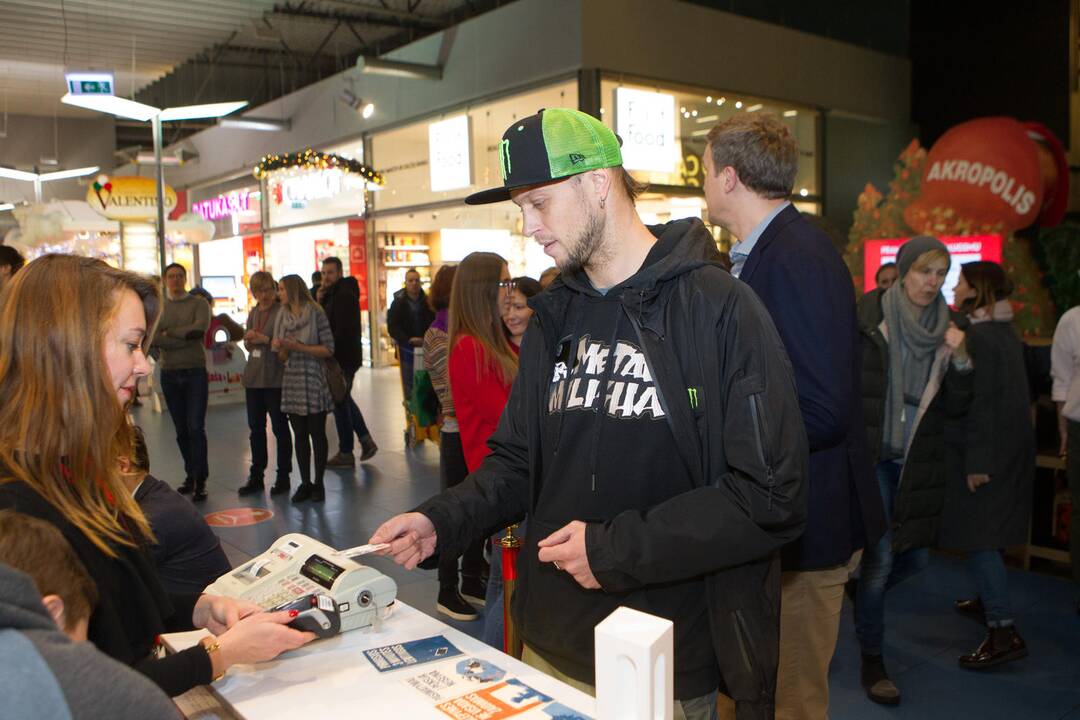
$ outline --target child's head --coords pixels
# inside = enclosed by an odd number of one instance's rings
[[[99,599],[96,586],[72,548],[56,527],[42,520],[4,509],[0,514],[0,561],[30,576],[42,596],[42,601],[59,628],[74,641],[86,641],[88,621]]]

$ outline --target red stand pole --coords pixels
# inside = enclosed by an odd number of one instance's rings
[[[506,535],[498,541],[502,554],[502,569],[504,589],[504,652],[516,658],[520,658],[522,654],[522,641],[515,628],[512,620],[510,610],[512,598],[516,587],[517,575],[517,557],[521,547],[521,541],[513,533],[517,525],[506,528]]]

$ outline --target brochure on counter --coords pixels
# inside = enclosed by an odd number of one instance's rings
[[[551,697],[531,687],[492,662],[465,654],[443,635],[431,637],[363,651],[363,655],[379,672],[400,674],[400,681],[429,700],[437,710],[453,720],[502,720],[509,717],[524,720],[592,720],[592,718],[554,701]]]

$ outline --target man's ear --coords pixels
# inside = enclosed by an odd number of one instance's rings
[[[734,167],[729,165],[724,167],[720,173],[720,177],[724,191],[729,193],[734,191],[737,187],[739,183],[739,179],[736,171]]]
[[[59,595],[53,594],[43,596],[42,602],[59,629],[65,631],[65,607],[63,599]]]
[[[610,193],[613,181],[613,174],[615,169],[609,168],[602,168],[604,169],[593,170],[586,173],[586,181],[590,183],[598,198],[605,201],[610,198]]]

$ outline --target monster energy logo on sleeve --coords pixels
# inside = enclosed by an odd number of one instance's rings
[[[511,165],[509,143],[510,143],[509,139],[503,139],[500,144],[500,155],[502,175],[504,181],[509,177],[511,170]]]

